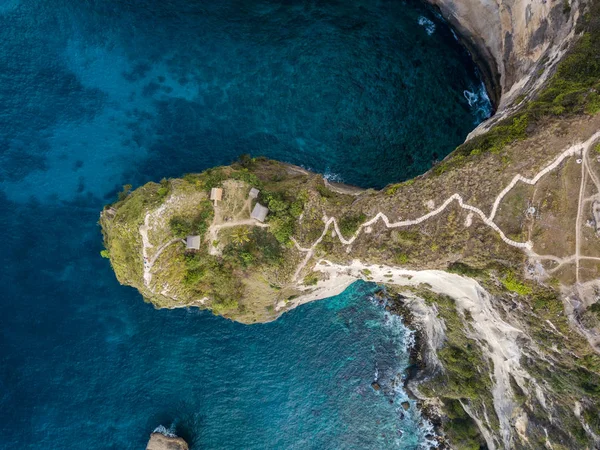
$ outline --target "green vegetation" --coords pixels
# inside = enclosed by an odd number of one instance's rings
[[[476,423],[473,420],[464,410],[458,400],[448,399],[443,400],[445,411],[449,420],[444,427],[445,432],[455,448],[467,450],[480,450],[483,440]]]
[[[131,192],[132,188],[132,186],[131,184],[127,184],[123,186],[123,190],[118,194],[118,201],[124,201]]]
[[[394,262],[401,265],[407,264],[409,260],[409,256],[407,254],[403,253],[395,253],[394,256]]]
[[[281,244],[290,245],[290,238],[294,233],[299,216],[302,214],[307,196],[306,192],[299,193],[296,198],[292,198],[292,193],[288,192],[261,192],[261,200],[269,209],[269,214],[267,218],[272,233]]]
[[[208,229],[214,213],[212,204],[208,199],[198,204],[198,209],[197,214],[193,217],[175,216],[171,218],[169,224],[171,231],[175,237],[183,238],[189,235],[200,235],[202,238]]]
[[[448,272],[466,276],[467,277],[480,279],[483,278],[487,278],[488,274],[485,270],[475,268],[468,265],[464,263],[458,262],[453,263],[449,264],[447,270]]]
[[[526,296],[532,294],[533,290],[531,287],[518,280],[517,276],[510,270],[501,281],[503,285],[506,289],[510,291],[518,294],[522,296]]]
[[[484,442],[476,425],[463,409],[459,402],[468,403],[473,410],[480,411],[486,409],[492,426],[498,426],[498,420],[493,411],[492,382],[489,376],[491,369],[491,364],[484,356],[477,342],[467,337],[464,320],[457,311],[455,302],[452,298],[442,295],[437,295],[425,290],[421,290],[417,293],[429,304],[435,304],[439,314],[444,320],[446,327],[446,341],[444,347],[438,351],[438,356],[445,370],[420,386],[424,394],[439,397],[443,400],[450,421],[444,428],[453,444],[453,448],[477,449]]]
[[[600,143],[597,143],[593,148],[596,154],[600,155]]]
[[[101,256],[101,257],[105,258],[110,259],[110,254],[109,250],[105,249],[100,252]]]
[[[455,301],[450,297],[443,295],[436,295],[424,290],[418,294],[429,304],[435,304],[440,315],[444,319],[446,326],[446,345],[437,353],[447,372],[432,381],[437,394],[441,394],[446,398],[480,400],[489,397],[492,385],[488,375],[489,362],[485,359],[476,341],[466,337],[466,332],[463,320],[456,309]]]
[[[157,193],[158,197],[162,199],[163,199],[167,196],[170,191],[170,186],[168,180],[165,178],[163,178],[160,183],[160,188],[158,188]]]
[[[246,168],[242,168],[241,170],[235,171],[230,174],[230,177],[237,180],[243,181],[249,184],[250,186],[255,187],[260,189],[262,187],[262,183],[255,174],[251,172]]]
[[[252,267],[257,267],[265,265],[275,265],[281,263],[282,254],[282,250],[281,246],[273,234],[261,228],[252,228],[251,230],[246,227],[239,227],[232,232],[232,242],[226,246],[223,252],[223,258],[228,261],[235,268],[240,268],[244,269]]]
[[[334,194],[323,184],[317,184],[316,187],[317,192],[324,198],[332,198]]]
[[[218,168],[209,169],[202,174],[202,184],[205,190],[209,190],[213,188],[221,185],[224,180],[228,178],[227,175],[222,168],[218,167]],[[185,177],[183,178],[187,181],[190,181]]]
[[[312,273],[304,277],[303,284],[309,286],[313,286],[317,284],[319,280],[318,276],[316,274]]]
[[[110,257],[111,264],[119,281],[124,284],[134,284],[141,278],[143,270],[142,261],[139,255],[139,249],[141,238],[139,234],[139,226],[143,223],[145,210],[159,205],[163,199],[159,194],[160,184],[154,183],[149,183],[131,192],[131,185],[126,185],[123,190],[118,196],[118,201],[111,205],[106,207],[100,221],[104,238],[105,251],[101,255]]]
[[[394,195],[397,191],[400,188],[404,186],[408,186],[412,185],[415,181],[414,179],[410,179],[403,182],[391,185],[386,188],[385,193],[390,196]]]
[[[186,273],[183,281],[184,285],[190,289],[197,298],[209,297],[212,301],[211,308],[215,314],[221,314],[228,310],[237,309],[238,304],[236,299],[240,298],[240,293],[243,292],[243,286],[241,282],[234,274],[234,266],[227,260],[219,260],[202,252],[196,253],[189,253],[185,255],[185,261]]]
[[[339,220],[338,224],[341,232],[344,237],[348,238],[352,236],[358,229],[360,225],[366,221],[366,214],[362,213],[351,213],[344,216]]]

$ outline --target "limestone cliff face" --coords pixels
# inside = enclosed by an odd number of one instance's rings
[[[559,61],[561,56],[575,36],[575,24],[581,9],[578,0],[428,0],[439,8],[442,14],[461,34],[465,43],[469,47],[488,78],[488,88],[491,92],[500,114],[512,104],[516,98],[533,90],[543,83],[543,73],[548,73],[550,68]]]

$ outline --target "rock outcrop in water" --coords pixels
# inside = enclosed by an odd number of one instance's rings
[[[197,306],[245,323],[270,321],[301,303],[336,295],[357,278],[386,284],[401,292],[419,327],[427,370],[410,387],[427,405],[435,405],[446,413],[442,420],[448,440],[455,448],[597,448],[600,443],[600,358],[597,351],[600,340],[600,240],[593,226],[600,187],[600,3],[465,3],[441,2],[439,7],[488,61],[496,62],[500,115],[424,176],[377,191],[351,190],[325,182],[320,176],[295,167],[262,159],[245,159],[235,165],[141,187],[105,209],[101,216],[106,252],[120,282],[135,287],[157,307]],[[270,208],[265,223],[250,218],[256,201]],[[212,187],[224,188],[223,200],[211,203],[207,199]],[[200,249],[186,249],[185,236],[200,236]],[[248,194],[253,186],[261,191],[257,199]],[[576,18],[580,35],[574,34]]]
[[[146,450],[187,450],[189,449],[188,445],[182,438],[174,436],[168,436],[158,432],[155,432],[151,434]]]

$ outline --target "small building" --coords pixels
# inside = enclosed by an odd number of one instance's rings
[[[267,207],[260,204],[261,203],[256,203],[250,217],[263,223],[269,211]]]
[[[251,188],[250,192],[249,193],[249,198],[254,199],[256,199],[258,196],[260,191],[259,190],[255,188]]]
[[[215,202],[223,200],[222,199],[223,193],[223,189],[221,188],[212,188],[210,194],[210,200]]]
[[[201,239],[199,235],[191,235],[186,237],[186,249],[189,250],[198,250],[200,249]]]

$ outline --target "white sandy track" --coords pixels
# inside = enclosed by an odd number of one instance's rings
[[[152,228],[150,225],[150,218],[159,217],[165,210],[172,198],[169,199],[158,208],[155,211],[147,213],[144,219],[144,224],[139,227],[139,232],[142,238],[142,249],[144,269],[143,277],[145,286],[149,287],[152,277],[151,270],[154,263],[159,255],[166,247],[179,239],[175,239],[160,247],[156,254],[153,256],[152,260],[149,260],[148,249],[154,248],[149,239],[148,233]]]

